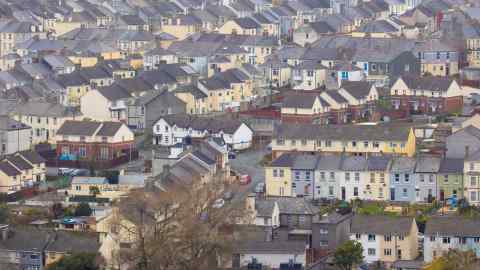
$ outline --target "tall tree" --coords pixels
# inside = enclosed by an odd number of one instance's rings
[[[343,270],[351,270],[353,266],[362,263],[363,259],[363,249],[362,244],[356,241],[350,240],[338,247],[334,254],[334,264]]]
[[[442,257],[443,263],[443,269],[445,270],[456,269],[471,270],[475,269],[475,268],[474,264],[476,259],[476,255],[474,251],[471,250],[463,251],[456,249],[451,249]]]
[[[134,239],[129,249],[122,249],[117,253],[115,265],[128,265],[131,269],[146,270],[206,270],[215,269],[211,262],[229,253],[232,241],[229,235],[222,233],[221,229],[239,217],[243,217],[243,205],[232,203],[219,208],[213,207],[215,200],[221,196],[221,184],[214,181],[198,185],[190,185],[169,187],[168,192],[157,192],[135,191],[126,199],[121,200],[118,206],[118,218],[111,223],[121,235],[127,235],[129,239]]]

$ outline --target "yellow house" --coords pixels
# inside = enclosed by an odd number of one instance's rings
[[[56,21],[53,25],[52,29],[55,34],[57,37],[62,35],[71,31],[82,27],[82,23],[81,22],[61,21]]]
[[[418,256],[418,229],[414,217],[405,217],[366,215],[356,215],[352,218],[350,239],[358,242],[362,244],[363,250],[364,262],[371,263],[381,261],[389,265],[398,260],[415,260]]]
[[[14,119],[27,125],[31,126],[32,130],[32,137],[31,135],[32,144],[36,144],[46,142],[54,144],[56,143],[55,138],[56,132],[65,121],[79,119],[82,117],[79,111],[70,110],[60,104],[54,103],[30,101],[30,102],[23,103],[16,105],[15,109],[12,114]]]
[[[236,18],[228,21],[219,28],[218,32],[222,34],[245,35],[256,35],[260,34],[261,26],[261,25],[251,18],[247,17],[243,17],[245,18]]]
[[[279,157],[282,153],[295,151],[308,152],[315,152],[346,153],[354,155],[365,155],[370,153],[385,154],[394,154],[412,157],[415,153],[416,149],[416,142],[413,130],[411,127],[403,125],[338,125],[321,126],[310,124],[282,124],[275,127],[272,139],[272,152],[273,158]]]
[[[90,82],[81,76],[79,72],[75,72],[68,74],[63,74],[58,77],[57,81],[65,90],[66,96],[60,96],[60,103],[69,106],[76,106],[80,105],[80,98],[87,92],[91,89]]]
[[[208,99],[208,95],[199,89],[195,86],[191,85],[184,85],[186,86],[181,86],[175,89],[174,92],[175,96],[181,100],[186,103],[186,113],[191,114],[204,114],[210,112],[209,107]]]
[[[290,159],[290,155],[283,155],[278,158],[274,160],[271,164],[265,167],[265,173],[266,195],[269,196],[293,196],[292,189],[292,175],[291,170],[292,164],[292,160]]]
[[[189,16],[182,15],[175,18],[170,19],[162,23],[161,30],[163,32],[171,35],[180,40],[182,40],[192,34],[200,32],[202,28],[202,22],[193,16]]]
[[[45,166],[45,160],[34,151],[21,151],[0,160],[0,193],[10,193],[18,191],[26,187],[30,187],[45,180],[46,167]]]
[[[84,53],[80,54],[72,54],[67,56],[68,59],[73,63],[77,65],[80,65],[81,68],[89,67],[93,67],[94,66],[98,63],[98,59],[97,55],[94,55],[90,53]]]

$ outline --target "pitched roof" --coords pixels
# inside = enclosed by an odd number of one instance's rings
[[[100,126],[101,124],[100,122],[90,121],[80,121],[66,120],[62,125],[57,131],[57,135],[68,135],[89,136],[93,136]]]
[[[441,159],[436,157],[418,157],[416,165],[415,172],[422,173],[436,173],[439,171]]]
[[[9,163],[6,161],[0,161],[0,170],[8,176],[14,176],[19,175],[22,173],[14,167]]]
[[[245,17],[241,18],[235,18],[234,21],[241,27],[247,29],[256,29],[260,27],[260,25],[253,19],[249,17]]]
[[[111,101],[114,101],[122,99],[126,99],[132,97],[129,92],[116,84],[114,84],[109,86],[103,87],[97,89],[98,92],[107,99]]]
[[[364,81],[349,81],[344,80],[342,83],[341,88],[345,89],[346,91],[356,98],[359,99],[367,97],[371,90],[373,85],[372,83]]]
[[[432,76],[422,77],[408,75],[404,75],[400,77],[407,85],[410,89],[423,90],[435,91],[446,92],[454,81],[454,79],[443,77]]]
[[[452,217],[448,217],[432,217],[427,221],[426,225],[425,234],[428,235],[450,236],[471,237],[480,237],[480,219],[473,219],[458,217],[459,216]]]
[[[309,94],[290,94],[285,96],[282,103],[282,107],[285,108],[312,108],[316,100],[317,96],[313,96]]]
[[[33,164],[45,163],[45,159],[36,152],[32,150],[27,150],[25,151],[17,152],[18,156],[19,155],[29,162]]]
[[[341,168],[344,171],[363,171],[366,169],[367,165],[367,160],[365,157],[353,156],[346,156],[343,160]]]
[[[19,156],[9,156],[4,160],[7,161],[12,165],[22,171],[27,170],[33,169],[33,166],[31,165],[21,157]]]
[[[310,124],[300,124],[284,123],[274,127],[274,136],[278,138],[316,139],[341,140],[345,140],[392,141],[407,141],[410,132],[410,128],[404,126],[390,125],[332,125],[319,127],[318,125]]]
[[[370,171],[385,171],[387,170],[391,160],[392,160],[392,157],[388,155],[383,155],[381,156],[369,156],[367,162],[367,169]]]
[[[372,215],[355,215],[352,220],[351,225],[351,233],[367,234],[388,235],[405,235],[409,233],[411,229],[412,223],[414,222],[414,218],[410,217],[379,216]]]
[[[115,135],[118,131],[124,124],[120,122],[101,122],[102,125],[100,129],[97,133],[96,135],[99,136],[111,137]]]
[[[458,174],[462,174],[464,169],[464,159],[445,158],[447,159],[442,159],[439,170],[439,173],[447,173],[445,174],[451,173]]]

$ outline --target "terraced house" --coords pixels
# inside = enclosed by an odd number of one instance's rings
[[[272,139],[272,155],[274,159],[283,153],[295,151],[313,153],[317,152],[336,153],[346,153],[350,155],[364,155],[371,154],[375,155],[386,154],[392,154],[404,156],[413,156],[416,150],[415,141],[415,137],[411,128],[403,125],[343,125],[339,126],[333,125],[325,126],[321,126],[309,124],[282,124],[275,126]]]
[[[388,265],[398,260],[413,260],[417,258],[418,254],[418,229],[414,218],[410,217],[374,216],[369,216],[357,215],[353,217],[351,224],[350,239],[360,242],[363,248],[364,262],[371,263],[378,261],[384,262]]]

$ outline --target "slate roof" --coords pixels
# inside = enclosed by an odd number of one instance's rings
[[[343,160],[341,168],[344,171],[364,171],[367,167],[367,160],[365,157],[353,156],[345,156]]]
[[[192,151],[192,156],[193,155],[198,158],[202,161],[209,165],[212,165],[216,163],[216,161],[211,159],[207,156],[202,153],[202,152],[198,150],[193,152]]]
[[[98,250],[100,246],[98,242],[97,235],[92,233],[82,233],[80,234],[75,232],[63,231],[60,230],[55,232],[55,240],[44,249],[48,252],[65,252],[69,253],[82,252],[94,252]]]
[[[26,170],[30,170],[33,169],[33,166],[31,165],[21,157],[19,156],[9,156],[4,160],[7,161],[15,167],[22,171]]]
[[[406,84],[410,89],[423,90],[435,91],[442,92],[446,92],[454,80],[449,78],[432,76],[422,77],[404,75],[400,77]]]
[[[17,153],[17,154],[22,156],[25,159],[31,163],[34,164],[44,163],[45,161],[45,159],[36,152],[32,150],[25,150],[27,151],[22,151]]]
[[[348,104],[348,100],[343,97],[338,91],[339,90],[326,90],[328,91],[324,91],[324,93],[331,97],[335,102],[342,104]]]
[[[413,172],[415,168],[416,164],[416,160],[414,158],[404,157],[395,157],[397,158],[393,158],[392,163],[390,170],[393,172]]]
[[[292,169],[297,170],[315,170],[316,167],[319,159],[320,159],[320,155],[300,154],[294,157]]]
[[[426,224],[425,235],[451,236],[466,237],[480,237],[480,219],[476,219],[464,218],[456,216],[454,217],[432,217],[428,219]]]
[[[37,229],[25,228],[16,227],[16,228],[10,230],[8,239],[0,241],[0,249],[6,250],[10,250],[29,251],[35,250],[40,253],[46,245],[48,238],[47,234],[41,233],[42,231]]]
[[[342,80],[341,88],[345,89],[346,91],[356,98],[359,99],[367,97],[371,90],[373,85],[372,83],[364,81],[348,81],[344,80],[343,82]]]
[[[273,167],[291,167],[293,164],[295,157],[293,153],[284,153],[271,162],[270,166]]]
[[[313,22],[308,25],[317,33],[323,33],[321,34],[330,33],[334,33],[335,31],[335,29],[333,28],[327,23],[323,21],[316,21],[318,22]]]
[[[383,156],[369,156],[367,162],[367,170],[372,171],[384,171],[388,170],[389,165],[392,158],[391,156],[381,155]]]
[[[277,202],[279,207],[280,213],[280,215],[284,214],[307,215],[311,215],[315,214],[314,211],[313,207],[307,199],[299,197],[276,197],[272,198],[269,198],[269,200],[273,200]]]
[[[235,23],[236,23],[241,27],[247,29],[256,29],[260,27],[260,25],[253,19],[249,17],[246,17],[242,18],[236,18],[234,19]]]
[[[8,176],[14,176],[19,175],[22,173],[14,167],[9,163],[6,161],[0,161],[0,170]]]
[[[371,21],[360,27],[359,31],[361,32],[370,33],[385,33],[398,32],[398,29],[395,27],[390,23],[385,20],[374,20],[376,21]]]
[[[103,136],[110,137],[114,136],[123,125],[123,123],[119,122],[101,122],[102,126],[96,135],[99,136]]]
[[[114,101],[122,99],[126,99],[132,97],[129,92],[122,88],[117,85],[114,84],[109,86],[98,88],[98,92],[107,99],[111,101]]]
[[[13,130],[26,129],[30,129],[30,127],[29,126],[22,123],[13,119],[8,116],[2,115],[0,115],[0,130],[9,130],[7,131]]]
[[[101,124],[100,122],[88,121],[78,121],[66,120],[62,125],[57,131],[57,135],[64,135],[85,136],[93,136]]]
[[[445,158],[447,159],[442,159],[439,170],[439,173],[450,174],[448,173],[457,174],[463,174],[464,166],[464,159]]]
[[[341,167],[343,159],[343,155],[324,155],[323,157],[322,155],[317,165],[317,170],[323,170],[321,171],[330,170],[339,170]]]
[[[439,171],[441,159],[440,158],[432,157],[418,157],[416,165],[415,172],[420,173],[436,173]]]
[[[282,102],[282,107],[285,108],[312,108],[316,100],[317,96],[313,96],[310,94],[302,94],[298,93],[300,94],[290,94],[285,96]]]
[[[244,254],[242,253],[254,254],[257,252],[260,254],[304,254],[306,246],[304,241],[272,241],[268,242],[256,240],[257,241],[247,241],[243,240],[235,242],[233,248],[235,253]]]
[[[13,112],[15,114],[24,115],[28,115],[46,117],[63,117],[67,116],[78,115],[79,113],[78,111],[64,106],[60,104],[37,101],[29,101],[29,102],[17,104]]]
[[[207,131],[211,133],[217,133],[221,131],[227,134],[232,134],[243,124],[241,121],[234,119],[208,118],[194,116],[182,114],[161,116],[158,120],[163,119],[172,126],[175,125],[181,128],[191,128],[195,130],[203,130]]]
[[[312,124],[299,124],[286,123],[275,126],[274,130],[274,137],[305,139],[319,139],[342,140],[353,140],[360,141],[365,140],[372,141],[376,140],[381,141],[406,141],[409,135],[410,129],[404,126],[390,125],[376,125],[372,126],[364,125],[338,125],[320,126]]]
[[[193,95],[196,99],[201,99],[206,98],[209,96],[206,94],[197,87],[198,86],[192,85],[183,85],[178,87],[174,90],[172,91],[175,93],[189,93]]]
[[[382,215],[384,216],[366,215],[355,215],[351,222],[351,233],[367,234],[386,235],[406,235],[410,232],[413,221],[414,223],[414,218],[410,217],[398,217],[390,216]]]

